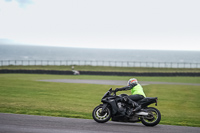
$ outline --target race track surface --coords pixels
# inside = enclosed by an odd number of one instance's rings
[[[30,115],[10,114],[0,113],[0,133],[200,133],[200,128],[198,127],[192,127],[176,126],[162,125],[158,125],[154,127],[147,127],[143,125],[140,123],[121,123],[109,121],[109,122],[101,124],[94,121],[95,120],[68,118],[56,117],[38,116]]]

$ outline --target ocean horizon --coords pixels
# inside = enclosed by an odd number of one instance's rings
[[[63,60],[64,61],[95,61],[105,61],[110,62],[108,61],[117,62],[151,62],[156,62],[177,63],[197,63],[195,64],[197,67],[200,62],[200,52],[198,51],[187,51],[165,50],[137,50],[129,49],[131,50],[125,49],[108,49],[86,48],[78,48],[66,47],[44,46],[22,45],[0,45],[0,61],[4,61],[9,60],[13,61],[15,60],[28,61],[26,60],[32,61],[36,60],[47,61]]]

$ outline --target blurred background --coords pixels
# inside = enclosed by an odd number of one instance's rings
[[[199,101],[200,69],[200,11],[200,0],[89,0],[0,0],[0,93],[0,112],[6,113],[27,114],[53,116],[91,119],[91,112],[95,106],[99,104],[104,93],[110,88],[117,88],[123,86],[115,85],[90,84],[78,83],[67,83],[45,82],[44,80],[50,79],[107,80],[127,82],[131,78],[135,77],[140,81],[148,82],[150,84],[144,86],[145,94],[149,97],[159,97],[158,109],[162,112],[162,119],[161,124],[174,125],[195,126],[200,127]],[[74,76],[72,70],[80,70],[80,76]]]

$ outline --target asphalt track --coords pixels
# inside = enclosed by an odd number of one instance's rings
[[[127,83],[127,81],[121,80],[93,80],[89,79],[91,80],[79,79],[49,79],[47,80],[38,80],[40,81],[51,82],[55,82],[70,83],[79,83],[94,84],[98,84],[113,85],[121,85],[125,86]],[[184,83],[168,82],[161,82],[145,81],[141,81],[139,82],[141,85],[156,84],[164,84],[179,85],[189,85],[200,86],[200,84],[196,83]]]
[[[198,127],[190,127],[178,126],[162,125],[158,125],[154,127],[147,127],[143,125],[140,123],[121,123],[109,121],[109,122],[101,124],[94,121],[95,120],[83,119],[67,118],[59,117],[37,116],[32,115],[10,114],[0,113],[0,133],[200,133],[200,128]]]

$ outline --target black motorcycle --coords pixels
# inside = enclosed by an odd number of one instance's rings
[[[133,109],[132,106],[125,103],[120,100],[124,97],[129,95],[125,94],[116,95],[116,91],[111,88],[106,92],[101,100],[101,101],[103,104],[98,105],[93,111],[92,115],[94,120],[99,123],[104,123],[110,120],[111,117],[112,119],[112,121],[121,122],[140,122],[140,121],[146,126],[153,126],[157,125],[160,121],[161,119],[161,115],[159,110],[153,107],[149,107],[147,106],[153,103],[157,106],[157,97],[148,97],[138,101],[134,101],[137,102],[140,106],[141,104],[141,110],[130,115],[129,115]]]

